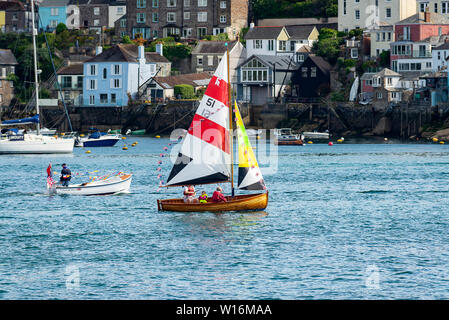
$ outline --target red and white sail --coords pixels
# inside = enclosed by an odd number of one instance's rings
[[[210,81],[182,144],[177,159],[167,180],[166,185],[172,186],[181,185],[215,183],[229,181],[231,173],[231,158],[229,126],[229,99],[227,65],[227,59],[225,54]]]

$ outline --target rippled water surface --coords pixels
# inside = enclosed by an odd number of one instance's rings
[[[215,214],[211,213],[174,213],[157,211],[156,199],[181,194],[178,188],[157,192],[157,162],[167,139],[137,138],[139,145],[124,152],[121,147],[92,149],[91,155],[78,148],[71,156],[0,156],[0,299],[449,299],[449,145],[370,144],[310,145],[303,147],[287,146],[279,148],[277,173],[264,175],[270,194],[269,206],[264,212]],[[99,170],[99,174],[119,170],[133,172],[134,178],[130,194],[104,197],[48,196],[45,190],[45,170],[50,160],[55,167],[63,162],[67,162],[74,173]],[[162,172],[166,177],[170,168],[166,157]],[[210,192],[213,186],[203,186]]]

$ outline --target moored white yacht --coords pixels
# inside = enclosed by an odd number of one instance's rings
[[[35,84],[36,114],[34,117],[22,119],[3,121],[2,126],[14,126],[28,124],[36,124],[36,133],[31,133],[19,134],[11,132],[7,132],[5,135],[1,135],[0,142],[0,154],[33,154],[38,153],[45,154],[72,153],[75,141],[73,137],[70,136],[62,138],[50,136],[42,135],[40,131],[39,114],[39,88],[37,64],[36,39],[37,31],[35,22],[34,5],[34,1],[31,0],[31,4],[33,52],[34,64]]]

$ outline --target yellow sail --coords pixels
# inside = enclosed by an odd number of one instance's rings
[[[266,189],[264,181],[256,158],[249,139],[240,113],[236,101],[235,104],[234,110],[237,128],[239,162],[238,179],[238,188],[249,190],[262,190]]]

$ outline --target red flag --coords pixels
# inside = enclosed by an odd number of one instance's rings
[[[51,162],[47,168],[47,176],[50,177],[52,176],[51,168],[52,170]]]

